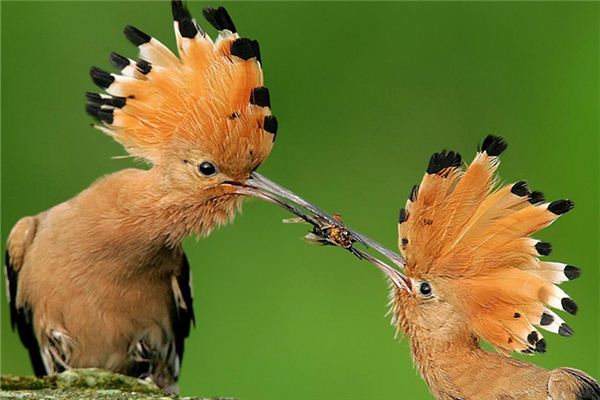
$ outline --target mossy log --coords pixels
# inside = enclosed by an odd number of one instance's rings
[[[1,375],[0,380],[0,399],[63,399],[67,400],[78,399],[114,400],[118,399],[137,400],[152,400],[156,399],[167,400],[225,400],[225,398],[183,397],[166,394],[157,387],[146,381],[114,373],[100,369],[74,369],[55,375],[40,378],[27,376]]]

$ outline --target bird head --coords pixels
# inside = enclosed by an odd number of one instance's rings
[[[392,304],[396,326],[409,335],[420,334],[442,343],[450,341],[458,335],[488,342],[503,354],[518,352],[532,354],[546,351],[546,344],[538,328],[569,337],[573,332],[551,308],[575,314],[577,306],[557,284],[579,277],[579,269],[563,263],[544,261],[551,249],[549,244],[530,237],[573,208],[571,200],[545,202],[541,192],[531,192],[524,181],[498,187],[495,172],[499,163],[498,156],[508,147],[503,139],[495,136],[487,136],[471,165],[464,169],[458,153],[443,151],[432,156],[422,182],[411,190],[406,206],[399,213],[399,247],[405,259],[405,271],[411,290],[398,285],[392,292]]]
[[[125,27],[124,34],[139,50],[139,56],[134,60],[115,53],[110,54],[110,63],[120,71],[112,74],[94,66],[91,71],[92,80],[107,93],[88,93],[87,112],[101,122],[95,126],[122,144],[129,154],[147,162],[161,175],[161,184],[170,195],[182,203],[194,206],[210,203],[230,216],[238,206],[241,195],[254,195],[247,190],[240,190],[252,181],[252,174],[270,153],[277,133],[277,120],[272,114],[268,88],[264,86],[259,46],[256,41],[241,37],[224,7],[203,9],[204,18],[219,31],[215,41],[202,29],[181,1],[175,0],[172,5],[178,56],[153,37],[131,26]]]

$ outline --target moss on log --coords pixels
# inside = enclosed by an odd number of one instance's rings
[[[63,399],[67,400],[74,399],[87,399],[110,400],[122,399],[133,400],[151,400],[155,399],[168,400],[178,399],[183,400],[225,400],[225,398],[182,397],[166,394],[154,385],[146,381],[114,373],[100,369],[74,369],[55,375],[40,378],[28,376],[1,375],[0,380],[0,399]]]

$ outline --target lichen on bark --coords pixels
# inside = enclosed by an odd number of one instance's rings
[[[225,398],[182,397],[166,394],[154,385],[146,381],[110,372],[105,370],[92,368],[93,369],[77,369],[66,371],[60,374],[43,377],[4,375],[0,376],[0,399],[62,399],[66,400],[77,399],[115,400],[119,399],[136,400],[171,400],[175,399],[184,400],[225,400]]]

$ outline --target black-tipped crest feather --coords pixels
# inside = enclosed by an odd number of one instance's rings
[[[559,328],[558,330],[558,334],[562,336],[568,337],[573,335],[574,332],[572,328],[565,323],[562,323]]]
[[[182,37],[189,38],[193,38],[197,35],[199,31],[197,28],[196,24],[190,19],[185,19],[179,22],[179,30]]]
[[[185,6],[181,0],[172,0],[171,3],[172,9],[173,19],[178,22],[184,19],[191,19],[191,15],[189,11],[186,6]]]
[[[410,194],[409,195],[409,199],[411,202],[415,202],[416,201],[419,189],[419,185],[414,185],[411,190]]]
[[[561,304],[564,310],[574,315],[578,312],[578,307],[576,303],[571,299],[567,297],[566,297],[561,300]]]
[[[564,268],[564,273],[566,277],[570,280],[572,280],[578,278],[581,274],[581,270],[578,268],[571,265],[566,265]]]
[[[233,33],[237,32],[232,20],[228,13],[224,7],[221,6],[217,8],[208,7],[203,9],[203,15],[206,20],[219,31],[227,29]]]
[[[88,103],[86,106],[86,110],[88,114],[97,119],[108,124],[112,124],[113,120],[113,113],[112,109],[103,109],[100,105],[92,103]]]
[[[258,58],[257,46],[258,46],[257,42],[246,38],[238,38],[232,43],[231,48],[231,54],[240,58],[244,60],[248,60],[254,57]]]
[[[108,88],[114,81],[116,79],[111,74],[97,67],[91,67],[90,74],[94,83],[100,87],[104,89]]]
[[[548,210],[554,213],[555,214],[560,215],[565,213],[573,209],[575,205],[573,201],[564,199],[566,200],[560,200],[554,201],[548,205]]]
[[[198,28],[192,19],[191,15],[187,7],[183,4],[181,0],[173,0],[171,3],[172,7],[172,11],[174,20],[178,22],[178,28],[180,33],[182,37],[189,38],[194,38],[198,32]]]
[[[90,92],[86,92],[86,97],[88,102],[99,105],[105,105],[112,106],[118,108],[122,108],[126,103],[126,99],[122,97],[116,96],[101,95],[96,93]]]
[[[487,153],[490,156],[498,156],[504,151],[505,151],[508,145],[501,136],[488,135],[484,140],[481,147],[482,151]]]
[[[546,351],[546,342],[544,338],[541,338],[540,340],[536,342],[535,347],[535,351],[539,353],[545,353]]]
[[[539,191],[533,191],[529,196],[529,200],[528,198],[529,203],[530,203],[534,205],[542,203],[545,201],[545,198],[543,193]]]
[[[535,248],[539,255],[543,256],[547,256],[551,253],[552,249],[552,247],[550,243],[546,242],[539,242],[535,244]]]
[[[129,41],[136,46],[140,46],[147,43],[151,40],[151,36],[150,36],[136,28],[128,24],[124,29],[124,34]]]
[[[398,220],[400,224],[404,223],[407,220],[408,216],[408,215],[405,208],[401,208],[399,211],[399,218]]]
[[[278,126],[278,122],[275,116],[269,115],[270,116],[265,116],[263,123],[263,129],[266,131],[275,135],[277,134]]]
[[[136,63],[136,67],[139,72],[145,75],[146,75],[151,71],[152,67],[151,63],[145,60],[141,59],[139,59]]]
[[[251,90],[250,103],[263,107],[269,107],[271,106],[270,102],[270,98],[269,91],[266,87],[258,87]]]
[[[115,68],[121,70],[127,67],[130,63],[129,59],[117,53],[113,52],[110,53],[109,60],[110,64]]]
[[[526,181],[520,181],[516,183],[511,187],[511,193],[521,197],[529,196],[531,193],[528,186]]]
[[[541,326],[547,326],[553,323],[554,322],[554,318],[552,315],[545,312],[542,315],[540,323]]]
[[[461,164],[461,158],[460,154],[453,151],[449,151],[443,150],[442,152],[434,153],[431,157],[427,169],[427,174],[438,174],[442,171],[448,168],[458,168]]]

